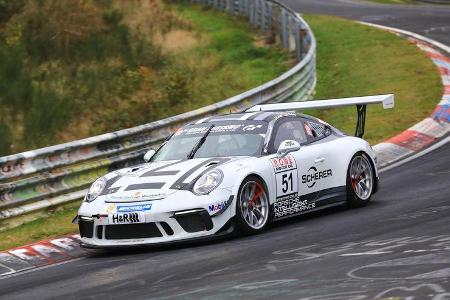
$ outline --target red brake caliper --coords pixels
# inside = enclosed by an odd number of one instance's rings
[[[356,190],[357,180],[356,178],[352,177],[351,180],[352,186],[354,190]]]
[[[260,197],[263,192],[263,189],[259,183],[256,183],[255,192],[252,198],[252,199],[249,200],[248,205],[249,208],[253,208],[255,206],[256,200]]]

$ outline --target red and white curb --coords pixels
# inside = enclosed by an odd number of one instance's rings
[[[13,274],[60,263],[84,256],[89,252],[81,247],[79,243],[80,239],[79,235],[68,235],[56,238],[50,239],[0,252],[0,277],[6,277]]]
[[[378,155],[378,163],[380,167],[384,167],[421,151],[445,136],[450,132],[450,48],[437,42],[416,34],[402,30],[368,23],[361,23],[390,31],[403,36],[407,36],[409,40],[427,53],[438,67],[441,75],[444,87],[444,95],[431,116],[399,134],[373,147]],[[24,272],[39,268],[62,263],[82,257],[87,255],[88,251],[80,247],[79,240],[79,235],[69,235],[61,237],[42,241],[32,244],[0,252],[0,277],[8,277],[20,272]]]
[[[431,146],[450,133],[450,48],[438,42],[414,33],[394,28],[363,22],[360,23],[392,32],[398,35],[407,37],[409,41],[415,44],[428,55],[438,68],[444,88],[444,93],[441,100],[436,107],[430,116],[399,134],[373,147],[378,156],[378,167],[385,167],[399,161],[411,156]]]

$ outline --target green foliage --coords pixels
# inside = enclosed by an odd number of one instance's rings
[[[24,5],[26,0],[0,0],[0,23],[2,23],[8,21],[10,17],[16,13],[21,10]]]
[[[10,130],[9,127],[0,120],[0,156],[3,155],[10,153],[11,149],[10,145],[12,144],[12,135]]]
[[[2,121],[5,138],[0,139],[1,155],[27,150],[116,130],[149,122],[197,108],[239,93],[270,80],[288,68],[290,64],[288,55],[278,48],[254,45],[256,32],[246,21],[232,18],[222,13],[187,4],[166,5],[160,0],[135,1],[101,0],[28,0],[10,15],[7,22],[0,29],[0,79],[0,113],[9,116]],[[178,37],[165,41],[172,32]]]
[[[306,21],[311,25],[317,40],[317,83],[315,99],[320,99],[394,93],[395,97],[395,108],[391,110],[384,110],[378,106],[368,106],[365,138],[372,143],[380,142],[411,126],[426,117],[432,112],[442,95],[442,85],[439,77],[439,73],[432,61],[425,53],[406,40],[391,33],[343,19],[332,17],[306,15]],[[351,134],[355,132],[356,114],[353,108],[313,112],[319,117]]]
[[[24,134],[27,140],[26,145],[29,147],[35,147],[44,143],[51,143],[53,135],[63,126],[66,125],[66,120],[70,118],[71,111],[70,104],[64,97],[59,97],[49,89],[42,86],[36,86],[33,91],[32,102],[24,113]]]
[[[0,103],[8,108],[13,117],[22,110],[26,109],[29,104],[32,92],[31,78],[25,67],[23,62],[24,54],[22,47],[18,46],[14,46],[0,45]]]

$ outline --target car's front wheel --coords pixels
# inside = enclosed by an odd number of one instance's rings
[[[367,155],[363,153],[358,153],[353,156],[348,167],[347,176],[347,203],[350,208],[360,207],[365,205],[369,202],[374,188],[375,178],[374,171]]]
[[[268,223],[270,211],[269,198],[265,187],[262,181],[257,176],[248,176],[243,182],[240,187],[237,199],[236,215],[238,228],[239,228],[241,233],[246,234],[254,234],[264,230]]]

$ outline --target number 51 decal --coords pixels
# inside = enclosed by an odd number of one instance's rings
[[[274,168],[275,173],[276,181],[277,198],[282,197],[289,194],[298,193],[298,175],[296,161],[292,155],[288,155],[281,158],[272,158],[271,161]]]

